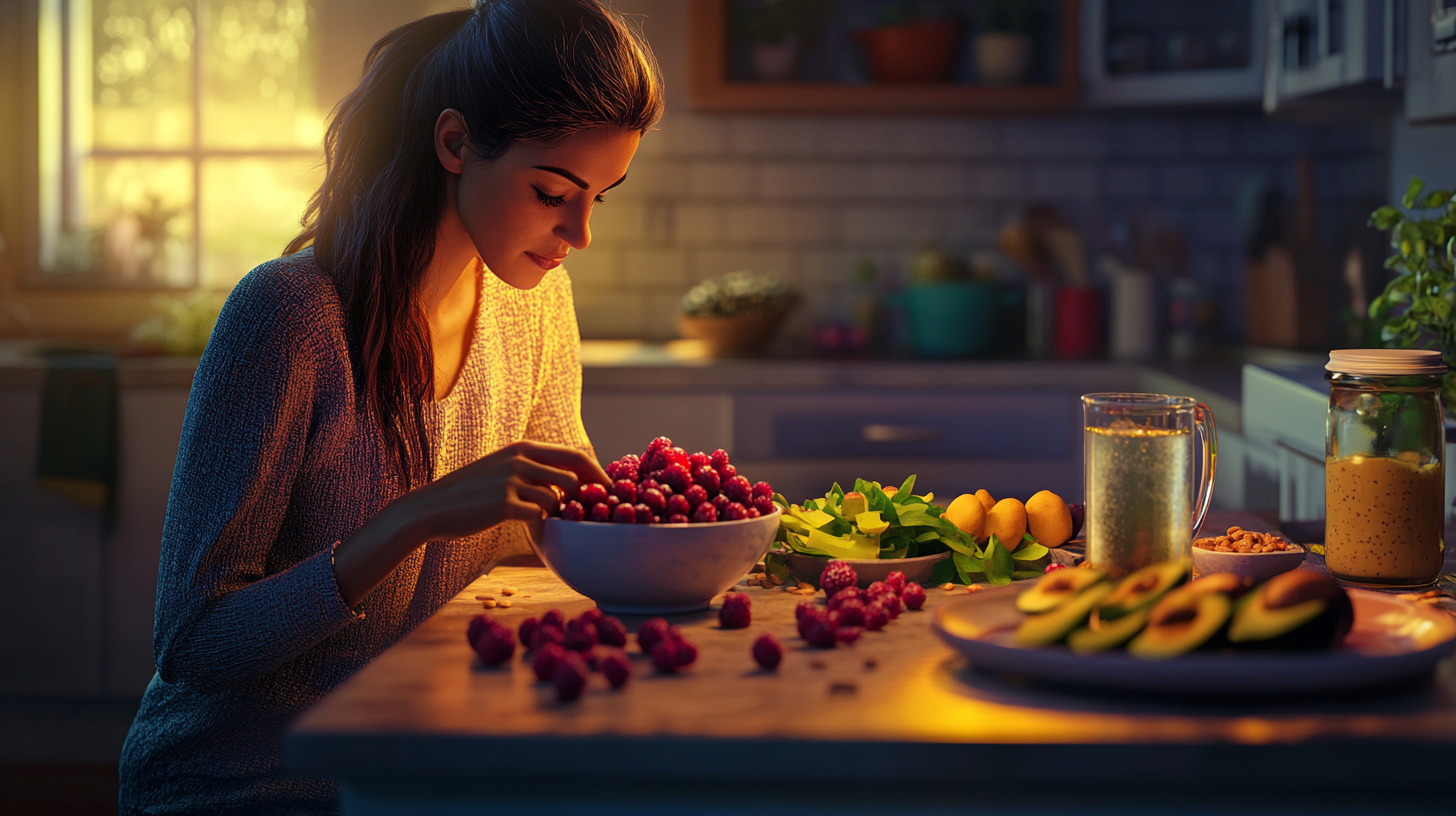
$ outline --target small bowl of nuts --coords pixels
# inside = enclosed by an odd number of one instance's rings
[[[1200,575],[1230,573],[1249,579],[1254,583],[1260,583],[1274,576],[1297,568],[1305,560],[1306,550],[1299,545],[1289,542],[1277,534],[1248,531],[1238,527],[1230,527],[1224,535],[1197,539],[1193,543],[1191,554],[1195,572]]]

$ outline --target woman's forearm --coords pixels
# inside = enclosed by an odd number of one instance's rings
[[[429,538],[418,515],[411,508],[414,494],[405,494],[389,504],[337,547],[334,556],[334,575],[340,594],[347,605],[353,608],[393,571],[411,551]]]

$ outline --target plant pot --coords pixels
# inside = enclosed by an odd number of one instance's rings
[[[850,37],[865,49],[876,83],[945,83],[951,80],[962,35],[962,26],[958,22],[947,20],[933,20],[854,31]]]
[[[750,62],[754,75],[758,80],[776,82],[785,81],[792,77],[797,66],[800,50],[798,37],[791,35],[781,43],[757,43],[753,45],[750,54]]]
[[[679,315],[677,321],[679,332],[685,337],[703,341],[712,357],[716,358],[753,356],[762,351],[777,331],[784,318],[792,308],[790,304],[773,310],[729,317],[706,317]]]
[[[992,85],[1011,84],[1021,81],[1025,76],[1030,63],[1031,39],[1023,34],[985,33],[975,39],[975,56],[979,74],[983,83]]]
[[[970,282],[914,283],[905,290],[905,302],[911,337],[916,353],[928,357],[970,357],[984,354],[988,351],[994,328],[999,294],[994,285]]]

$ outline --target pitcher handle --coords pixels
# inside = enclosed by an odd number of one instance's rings
[[[1202,470],[1202,477],[1199,482],[1199,501],[1191,536],[1196,539],[1210,507],[1214,484],[1217,454],[1217,434],[1211,410],[1205,403],[1199,402],[1194,408],[1195,423],[1203,443]]]

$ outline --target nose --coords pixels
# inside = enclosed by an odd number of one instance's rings
[[[589,224],[591,205],[589,203],[583,206],[570,208],[561,221],[553,231],[555,236],[577,250],[584,250],[589,246],[591,239]]]

